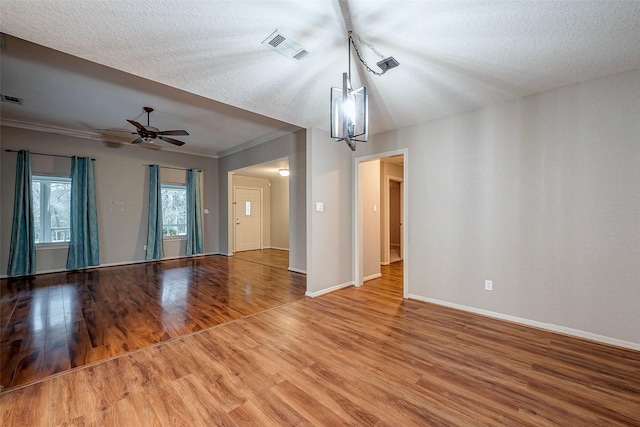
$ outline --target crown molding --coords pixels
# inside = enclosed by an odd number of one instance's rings
[[[36,131],[56,134],[73,137],[112,142],[122,142],[122,140],[115,137],[110,138],[110,137],[93,132],[74,129],[65,128],[37,123],[6,119],[0,119],[0,125],[4,126]]]
[[[226,156],[237,153],[261,144],[275,139],[295,132],[302,129],[300,126],[291,125],[267,134],[255,139],[246,142],[239,145],[226,150],[220,151],[217,155],[218,158],[226,157]]]
[[[96,132],[65,128],[61,127],[37,123],[6,119],[0,119],[0,125],[3,126],[29,130],[33,131],[56,134],[66,136],[85,139],[102,142],[119,143],[119,144],[128,145],[130,141],[128,141],[124,138],[118,137],[114,135],[101,134]],[[219,154],[210,154],[174,148],[170,146],[164,146],[157,151],[165,151],[210,158],[219,158]]]

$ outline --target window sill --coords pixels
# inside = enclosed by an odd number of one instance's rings
[[[188,236],[184,235],[180,235],[178,236],[163,236],[163,241],[167,241],[182,240],[186,240]]]
[[[36,250],[48,250],[63,249],[67,249],[69,248],[69,244],[68,242],[64,242],[56,243],[58,242],[54,243],[36,243]]]

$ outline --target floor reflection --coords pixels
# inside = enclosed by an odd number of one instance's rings
[[[1,384],[7,389],[60,372],[207,328],[302,298],[306,290],[306,276],[282,269],[222,256],[207,256],[190,259],[180,259],[104,268],[80,272],[60,273],[0,280],[1,291],[0,310],[2,325],[0,342]]]

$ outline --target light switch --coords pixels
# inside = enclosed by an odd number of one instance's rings
[[[324,210],[323,206],[323,202],[316,202],[316,211],[318,212],[322,212]]]
[[[373,211],[376,212],[377,212],[377,205],[374,204],[373,207]]]

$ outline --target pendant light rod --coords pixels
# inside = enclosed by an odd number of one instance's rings
[[[347,41],[348,45],[348,72],[349,86],[351,86],[350,80],[351,78],[351,50],[352,34],[352,30],[348,30],[348,37]]]

